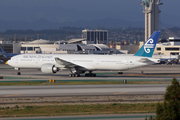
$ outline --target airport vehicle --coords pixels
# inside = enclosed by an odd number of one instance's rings
[[[19,55],[16,53],[6,53],[0,46],[0,60],[3,60],[5,62],[9,60],[12,56]]]
[[[90,71],[84,75],[88,77],[91,76],[96,76],[96,74],[91,72],[98,70],[104,70],[102,71],[109,70],[119,71],[131,69],[148,65],[154,64],[159,62],[159,59],[154,59],[153,60],[152,55],[160,34],[160,31],[155,31],[152,35],[147,41],[139,50],[135,55],[123,55],[125,54],[119,55],[89,55],[65,54],[23,54],[17,55],[8,60],[8,64],[11,66],[15,67],[16,70],[20,70],[22,68],[36,68],[41,69],[42,72],[47,74],[54,73],[55,73],[61,69],[69,69],[71,73],[70,72],[69,76],[74,77],[79,77],[79,76],[87,71]],[[20,72],[17,73],[20,74]]]

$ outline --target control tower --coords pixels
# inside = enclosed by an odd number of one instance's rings
[[[160,1],[162,0],[142,0],[141,5],[145,6],[143,7],[143,11],[145,14],[145,41],[147,41],[150,36],[151,36],[154,31],[159,30],[159,14],[161,11],[159,9],[159,5],[160,5],[164,4]]]

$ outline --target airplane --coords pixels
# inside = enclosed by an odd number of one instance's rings
[[[17,55],[11,58],[7,63],[11,66],[15,68],[16,70],[20,70],[22,68],[32,68],[41,69],[42,73],[49,74],[55,73],[61,70],[65,69],[69,69],[71,73],[68,75],[71,77],[80,77],[80,74],[84,74],[86,72],[90,72],[85,74],[86,77],[96,77],[96,74],[92,72],[95,71],[99,70],[104,71],[109,70],[118,71],[127,70],[140,67],[157,63],[159,63],[159,59],[153,59],[152,56],[157,42],[160,34],[160,31],[155,31],[152,35],[147,41],[139,50],[135,55],[123,55],[125,54],[119,55],[87,55],[67,54],[23,54]],[[18,76],[22,73],[18,72]]]
[[[18,55],[18,53],[6,53],[0,46],[0,60],[3,60],[5,62],[9,60],[12,56]]]
[[[155,54],[151,57],[153,58],[160,59],[160,64],[164,64],[168,65],[177,64],[179,60],[179,55],[169,55],[159,54]]]

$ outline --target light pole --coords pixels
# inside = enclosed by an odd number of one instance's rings
[[[130,36],[131,32],[127,33],[129,34],[129,44],[128,49],[128,53],[130,53]]]

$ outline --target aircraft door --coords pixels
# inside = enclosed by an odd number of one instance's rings
[[[17,65],[18,63],[18,59],[16,57],[15,62]]]

